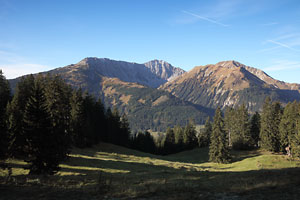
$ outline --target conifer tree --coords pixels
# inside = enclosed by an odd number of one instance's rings
[[[107,132],[107,126],[105,113],[105,109],[103,104],[100,98],[99,97],[95,104],[94,114],[95,114],[94,120],[96,128],[96,133],[97,143],[103,140],[104,136]]]
[[[163,147],[164,149],[164,153],[166,154],[170,154],[174,152],[175,150],[175,135],[173,129],[172,129],[168,127],[167,129],[165,138]]]
[[[124,113],[121,118],[120,125],[120,135],[119,133],[120,140],[120,142],[121,140],[120,145],[126,146],[129,146],[130,130],[128,119],[126,114]]]
[[[156,148],[154,140],[150,133],[147,131],[143,132],[145,133],[140,132],[135,136],[133,140],[134,146],[136,149],[147,153],[152,153],[152,154],[156,153]]]
[[[250,130],[251,136],[253,140],[254,144],[254,147],[258,147],[259,138],[260,130],[260,115],[257,111],[251,118],[250,123]]]
[[[176,149],[178,149],[178,151],[182,151],[184,148],[184,141],[183,143],[184,137],[184,131],[182,127],[178,125],[176,125],[173,130],[174,131],[175,139]]]
[[[10,100],[10,87],[8,82],[2,72],[2,70],[0,70],[0,160],[3,159],[5,159],[7,157],[8,149],[8,139],[7,114],[6,109],[8,104]]]
[[[232,135],[234,135],[234,131],[236,131],[235,124],[235,114],[236,114],[235,110],[231,107],[226,107],[224,115],[224,128],[227,134],[227,138],[229,147],[233,146],[232,145]]]
[[[53,174],[59,170],[59,164],[65,157],[65,151],[62,156],[57,145],[58,138],[53,132],[52,122],[50,113],[48,109],[44,91],[40,82],[36,81],[33,88],[32,94],[29,99],[26,105],[24,113],[24,135],[26,139],[26,144],[25,151],[27,154],[27,158],[24,160],[30,164],[29,168],[31,174]]]
[[[291,152],[292,156],[296,158],[300,158],[300,105],[298,105],[298,110],[297,108],[298,114],[298,115],[296,119],[296,130],[295,134],[294,134],[289,137],[290,139],[290,144],[291,142],[290,148],[291,146]]]
[[[261,117],[261,129],[260,133],[261,145],[262,148],[268,150],[268,151],[277,152],[280,150],[279,127],[281,115],[281,108],[280,103],[276,102],[272,104],[270,98],[267,98],[263,106],[263,111]]]
[[[84,94],[83,104],[84,116],[83,126],[84,128],[83,134],[84,140],[85,142],[84,147],[89,147],[97,143],[97,124],[96,108],[96,101],[94,97],[86,92]]]
[[[33,75],[29,75],[29,76],[22,78],[18,83],[16,87],[15,93],[12,100],[7,109],[8,117],[8,123],[9,145],[9,155],[12,157],[23,158],[25,153],[24,151],[26,143],[26,139],[24,135],[24,119],[23,121],[24,116],[25,106],[26,106],[29,99],[32,95],[33,91],[32,87],[33,87],[35,79],[34,79]]]
[[[209,152],[209,160],[213,162],[221,163],[225,163],[229,161],[230,157],[229,152],[228,143],[226,140],[226,133],[224,129],[224,123],[221,112],[220,108],[218,107],[215,112],[214,120],[212,128],[212,132],[210,141]]]
[[[184,130],[184,144],[187,149],[192,149],[197,146],[197,144],[198,140],[197,142],[196,132],[194,124],[190,119]]]
[[[81,89],[78,90],[73,92],[71,99],[71,137],[74,145],[81,148],[85,147],[85,146],[87,142],[85,137],[84,136],[84,128],[86,120],[84,110],[84,98],[83,98]]]
[[[44,86],[47,107],[49,111],[52,123],[53,134],[57,139],[57,149],[61,149],[60,150],[64,156],[64,152],[68,153],[71,146],[70,120],[71,118],[71,108],[70,101],[72,93],[71,94],[71,89],[59,76],[51,77],[49,74],[45,77],[37,77],[38,81],[42,82]]]
[[[291,138],[295,135],[297,131],[296,124],[298,117],[298,104],[295,102],[291,103],[288,103],[284,109],[284,111],[281,119],[279,128],[280,134],[280,151],[285,151],[285,148],[291,145]]]
[[[234,123],[234,127],[232,135],[232,148],[237,150],[248,149],[254,146],[254,142],[251,136],[250,129],[249,117],[247,108],[246,107],[243,103],[238,109],[236,109],[233,121]]]
[[[198,139],[198,143],[199,147],[204,147],[208,146],[210,142],[210,138],[212,131],[212,125],[210,121],[210,120],[209,116],[206,120],[205,125],[203,132],[200,132],[200,134]]]

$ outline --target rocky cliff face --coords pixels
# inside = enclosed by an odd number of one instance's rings
[[[279,81],[272,78],[262,71],[251,67],[246,66],[236,61],[224,61],[213,65],[199,66],[169,82],[159,88],[167,91],[184,100],[207,107],[214,108],[219,107],[224,108],[227,106],[234,106],[246,103],[251,111],[256,111],[260,109],[266,96],[271,96],[274,100],[278,100],[284,103],[291,101],[300,99],[299,88],[300,85],[296,84],[290,84]]]
[[[156,75],[164,80],[169,81],[179,76],[184,73],[185,73],[185,71],[179,68],[173,66],[167,62],[162,60],[153,60],[146,63],[144,65],[150,69],[152,73],[156,74]]]

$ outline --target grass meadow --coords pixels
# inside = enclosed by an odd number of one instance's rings
[[[285,155],[275,154],[258,150],[233,152],[232,162],[228,164],[220,164],[208,162],[208,148],[200,148],[166,156],[157,156],[140,152],[111,144],[102,143],[97,146],[87,149],[74,149],[65,163],[61,164],[61,171],[54,176],[40,176],[28,175],[28,170],[22,169],[27,164],[18,160],[8,160],[7,163],[12,169],[10,177],[8,170],[0,170],[0,199],[127,199],[300,199],[300,161],[291,159]]]

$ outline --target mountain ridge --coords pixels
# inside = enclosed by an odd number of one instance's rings
[[[173,66],[166,61],[158,60],[154,60],[141,64],[130,62],[112,60],[107,58],[103,58],[87,57],[75,64],[73,64],[46,72],[44,74],[48,73],[61,76],[68,84],[75,88],[81,88],[102,99],[106,106],[115,106],[123,113],[127,114],[131,124],[133,124],[134,130],[138,130],[140,125],[143,129],[160,130],[164,130],[168,126],[173,126],[177,124],[183,125],[189,117],[193,117],[197,123],[203,123],[207,116],[212,116],[215,108],[219,106],[223,109],[227,106],[237,106],[245,103],[251,112],[259,111],[261,109],[265,99],[268,96],[283,103],[296,100],[300,101],[300,96],[299,92],[300,84],[293,84],[287,83],[274,79],[261,70],[244,65],[234,60],[221,62],[202,66],[197,66],[187,72],[179,68]],[[19,78],[10,80],[12,88],[14,88]]]
[[[212,108],[220,107],[224,109],[227,106],[236,106],[245,103],[253,112],[260,110],[266,96],[271,96],[274,100],[278,100],[284,103],[295,100],[300,100],[300,84],[292,84],[274,79],[261,70],[251,67],[245,65],[233,60],[229,61],[224,61],[213,64],[195,67],[191,70],[159,87],[161,89],[169,92],[177,97],[187,101],[207,107]]]

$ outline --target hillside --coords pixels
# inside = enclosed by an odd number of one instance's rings
[[[182,100],[172,95],[167,92],[133,83],[124,82],[115,78],[104,78],[101,84],[104,103],[108,106],[117,107],[121,113],[127,113],[131,128],[133,131],[142,130],[165,131],[167,127],[172,127],[175,125],[185,126],[189,119],[194,119],[195,123],[199,124],[203,124],[206,118],[213,115],[214,111]]]
[[[8,163],[13,167],[11,179],[6,180],[7,171],[0,169],[0,185],[1,199],[117,199],[296,199],[300,194],[298,186],[300,183],[298,178],[300,162],[290,160],[284,155],[275,155],[261,151],[232,152],[234,156],[232,164],[218,164],[208,162],[207,148],[200,148],[167,156],[156,156],[105,143],[101,143],[96,147],[88,149],[73,149],[69,160],[59,166],[63,169],[56,175],[47,177],[43,176],[26,175],[29,171],[22,169],[25,163],[17,160],[9,160]]]
[[[257,111],[261,109],[264,99],[269,95],[273,100],[277,100],[285,104],[290,101],[300,100],[300,84],[291,84],[276,80],[272,78],[262,71],[251,67],[249,67],[235,61],[223,61],[225,62],[220,62],[214,65],[199,66],[184,74],[168,82],[162,86],[160,88],[186,101],[206,107],[215,108],[219,106],[224,109],[227,106],[235,106],[244,103],[248,106],[251,111]]]

